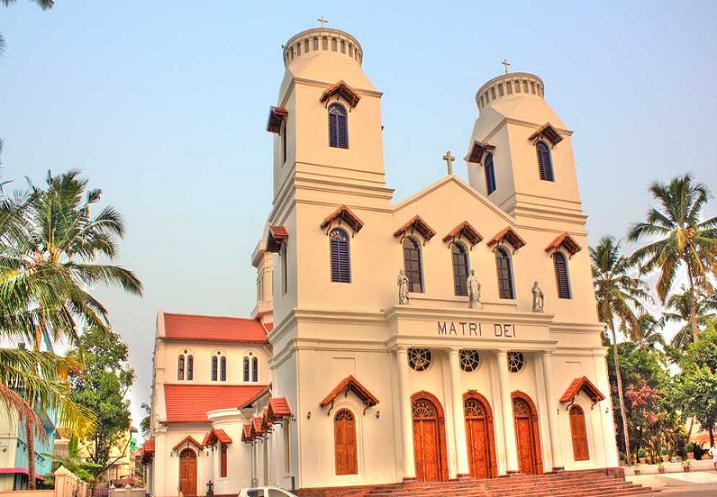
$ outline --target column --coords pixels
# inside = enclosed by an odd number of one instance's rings
[[[413,441],[413,427],[411,397],[409,383],[409,377],[407,351],[405,348],[400,348],[396,351],[399,385],[399,397],[402,433],[404,476],[405,480],[415,479],[416,475]]]
[[[596,351],[594,359],[596,371],[596,385],[607,398],[603,401],[597,404],[593,409],[599,409],[600,416],[602,420],[602,429],[605,446],[606,465],[608,468],[619,467],[619,455],[616,441],[613,408],[610,394],[611,393],[606,358],[606,350]]]
[[[455,349],[449,349],[450,384],[452,396],[453,410],[453,421],[455,436],[457,467],[457,478],[466,477],[470,475],[470,470],[468,462],[467,447],[464,414],[464,409],[460,371],[460,363],[459,350]]]
[[[517,473],[519,470],[514,422],[513,415],[512,401],[508,376],[509,374],[507,356],[507,351],[503,350],[496,351],[499,380],[500,393],[503,422],[504,437],[506,450],[506,467],[508,473]]]
[[[552,370],[552,354],[549,350],[542,353],[542,363],[546,397],[546,407],[548,411],[548,416],[553,466],[553,470],[557,470],[564,469],[559,435],[558,422],[558,408],[554,385],[555,380]]]

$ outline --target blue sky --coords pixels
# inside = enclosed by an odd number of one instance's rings
[[[546,97],[572,131],[581,192],[593,242],[606,233],[621,237],[630,223],[642,219],[649,205],[648,183],[688,172],[717,191],[717,142],[714,137],[714,117],[717,113],[717,2],[523,2],[337,2],[138,1],[58,0],[54,9],[43,12],[31,1],[23,0],[0,10],[0,30],[8,43],[0,62],[0,135],[5,141],[0,174],[20,189],[26,176],[39,183],[48,169],[58,172],[77,167],[104,191],[103,200],[123,212],[128,230],[119,262],[137,272],[146,287],[143,300],[108,289],[98,293],[108,303],[115,326],[128,341],[139,378],[131,394],[138,423],[140,402],[148,400],[156,309],[184,312],[244,315],[253,307],[255,290],[250,257],[271,203],[271,137],[265,130],[267,111],[274,104],[283,72],[280,45],[298,31],[315,26],[317,16],[326,15],[330,25],[356,35],[364,49],[364,70],[382,92],[387,180],[400,200],[441,177],[446,170],[441,158],[447,148],[462,158],[477,112],[473,96],[482,83],[502,72],[501,59],[509,58],[512,70],[534,72],[544,79]],[[458,164],[457,173],[466,178],[465,165]],[[713,200],[709,213],[715,215],[717,202]]]

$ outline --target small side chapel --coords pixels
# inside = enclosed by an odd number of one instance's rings
[[[506,474],[618,467],[606,359],[596,308],[587,249],[586,217],[582,209],[571,142],[572,133],[546,101],[544,80],[532,73],[507,71],[484,83],[475,95],[479,115],[463,150],[469,182],[453,174],[455,156],[446,152],[447,175],[397,203],[385,181],[380,93],[362,70],[364,51],[349,33],[323,26],[297,33],[283,45],[284,74],[275,104],[269,107],[267,129],[273,136],[273,195],[265,228],[250,259],[257,272],[257,301],[250,319],[159,313],[155,346],[150,438],[143,447],[152,496],[237,494],[241,488],[266,484],[308,492],[317,489],[414,481],[494,478]]]

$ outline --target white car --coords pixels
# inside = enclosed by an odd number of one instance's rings
[[[298,497],[293,493],[278,487],[256,487],[254,488],[246,488],[241,490],[238,497]]]

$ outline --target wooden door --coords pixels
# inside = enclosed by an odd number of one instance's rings
[[[197,496],[197,465],[196,454],[192,449],[186,448],[180,454],[180,476],[180,490],[185,497]]]
[[[582,408],[576,404],[570,407],[570,424],[574,457],[574,461],[582,461],[589,460],[589,452],[586,428],[585,416]]]
[[[517,397],[513,399],[513,411],[515,423],[515,429],[519,468],[520,472],[526,474],[537,474],[541,472],[540,468],[538,443],[536,417],[529,403],[523,398]]]
[[[442,416],[436,404],[429,398],[421,397],[414,400],[413,405],[413,430],[416,477],[418,481],[441,481],[447,479],[444,462],[445,458],[445,439]]]
[[[471,478],[487,478],[494,477],[495,454],[492,434],[493,428],[488,406],[478,398],[469,397],[464,400],[464,411],[467,446]]]
[[[335,457],[336,475],[357,474],[357,453],[356,432],[355,419],[353,413],[346,409],[341,409],[337,413],[334,419],[335,445]]]

